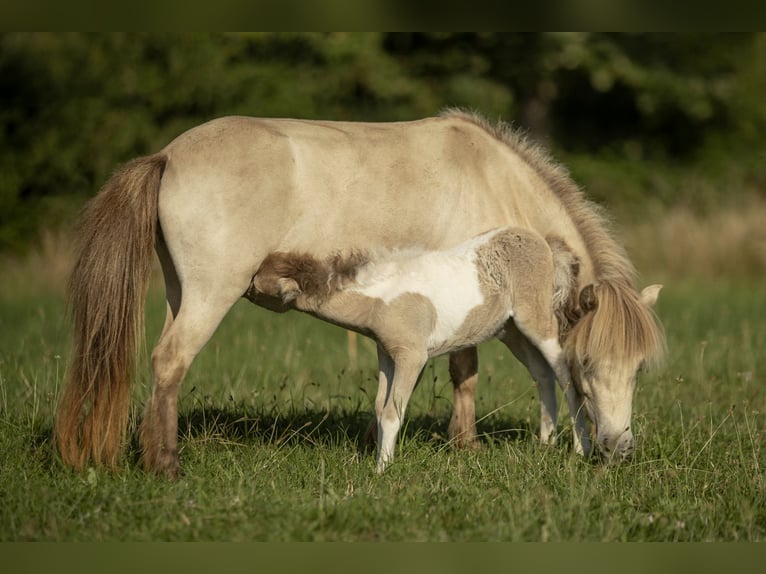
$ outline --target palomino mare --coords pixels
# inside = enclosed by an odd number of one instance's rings
[[[575,315],[577,293],[573,287],[579,265],[560,240],[545,240],[532,230],[509,227],[494,229],[448,250],[335,254],[322,261],[306,254],[278,252],[268,255],[255,275],[246,297],[257,304],[270,296],[285,305],[371,337],[377,344],[381,375],[375,403],[379,473],[393,460],[395,442],[411,394],[428,358],[477,345],[495,336],[509,344],[522,337],[544,362],[531,361],[530,368],[557,379],[566,395],[574,421],[576,448],[581,452],[591,451],[580,396],[572,385],[569,369],[559,340],[566,329],[560,329],[559,316]]]
[[[81,220],[78,253],[68,290],[74,325],[73,349],[55,423],[55,440],[63,462],[78,469],[90,463],[115,467],[124,445],[129,407],[129,387],[143,330],[144,297],[155,249],[163,270],[168,301],[165,325],[152,354],[154,385],[139,431],[143,467],[172,478],[180,473],[177,430],[177,404],[180,385],[193,360],[233,304],[243,295],[268,252],[305,252],[320,258],[336,250],[416,247],[429,250],[449,248],[488,229],[508,225],[532,230],[542,237],[558,236],[579,260],[578,290],[597,308],[570,331],[565,349],[596,427],[597,446],[605,453],[628,453],[633,443],[630,424],[633,389],[638,366],[659,355],[663,338],[648,304],[657,296],[657,287],[637,293],[634,267],[609,232],[605,220],[558,165],[503,124],[491,125],[476,115],[451,110],[438,117],[410,122],[380,124],[225,117],[186,131],[158,153],[130,161],[115,173],[88,205]],[[451,432],[473,439],[473,387],[476,382],[476,351],[469,348],[450,358],[457,391]],[[546,374],[533,372],[541,395],[543,440],[556,425],[555,384]],[[519,359],[528,364],[528,353],[518,352]]]

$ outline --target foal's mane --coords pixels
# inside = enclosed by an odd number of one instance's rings
[[[654,312],[641,302],[636,288],[637,272],[622,246],[615,240],[611,225],[602,208],[589,200],[571,178],[567,169],[558,163],[541,147],[533,143],[521,132],[502,122],[492,123],[478,114],[460,109],[447,109],[440,115],[450,118],[460,119],[478,126],[511,149],[538,174],[563,205],[583,240],[593,265],[598,306],[594,312],[586,314],[571,330],[565,341],[565,349],[570,357],[581,359],[585,357],[598,358],[607,355],[629,358],[642,357],[650,361],[658,360],[664,348],[664,339]]]

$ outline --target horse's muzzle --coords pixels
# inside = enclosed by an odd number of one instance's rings
[[[609,464],[614,464],[626,461],[632,457],[634,450],[634,439],[631,431],[628,428],[626,431],[616,436],[611,437],[605,436],[599,436],[596,443],[598,451],[603,461]]]

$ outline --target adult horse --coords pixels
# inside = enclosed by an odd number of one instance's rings
[[[411,122],[379,124],[225,117],[186,131],[157,154],[130,161],[110,179],[83,212],[78,256],[68,285],[75,329],[72,356],[56,419],[55,438],[63,462],[78,469],[89,463],[115,467],[126,433],[130,383],[143,329],[143,306],[154,249],[160,258],[167,294],[166,325],[152,354],[154,386],[140,429],[141,459],[145,469],[172,477],[179,475],[177,404],[180,385],[193,360],[230,308],[246,291],[262,260],[272,251],[301,252],[322,257],[337,250],[416,247],[433,250],[452,246],[493,227],[510,225],[561,238],[579,260],[578,288],[594,311],[572,328],[564,348],[596,429],[597,446],[605,453],[625,455],[634,448],[630,426],[633,390],[638,366],[660,353],[663,339],[650,308],[659,289],[635,290],[635,269],[609,232],[605,220],[558,165],[503,124],[491,125],[476,115],[451,110],[438,117]],[[451,432],[458,436],[473,438],[473,390],[477,366],[475,349],[451,357],[451,370],[457,390]],[[549,371],[532,371],[541,395],[541,438],[548,441],[556,427],[555,381]],[[510,330],[504,342],[527,366],[541,362],[522,334]]]

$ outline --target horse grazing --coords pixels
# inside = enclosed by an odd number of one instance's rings
[[[493,337],[505,340],[509,330],[518,330],[535,351],[531,368],[555,376],[565,392],[576,427],[575,444],[580,453],[591,449],[583,418],[581,396],[575,392],[559,341],[562,332],[557,316],[574,309],[572,286],[578,269],[565,250],[553,256],[550,244],[534,232],[526,229],[505,227],[491,230],[453,248],[440,251],[411,251],[377,254],[354,253],[346,258],[339,254],[320,260],[306,254],[277,252],[267,256],[254,277],[251,290],[245,295],[256,303],[264,297],[278,298],[284,304],[322,319],[369,336],[376,341],[381,374],[375,404],[378,444],[377,470],[381,473],[393,459],[395,441],[411,394],[428,358],[476,345]],[[561,249],[561,241],[552,244]]]
[[[576,289],[595,310],[571,329],[564,350],[596,424],[596,445],[605,453],[627,453],[632,447],[630,420],[633,388],[638,365],[659,355],[663,337],[649,305],[656,297],[657,287],[637,293],[634,268],[609,231],[606,220],[557,163],[504,124],[492,125],[476,115],[452,110],[440,116],[412,122],[366,123],[227,117],[211,121],[184,132],[156,154],[132,160],[115,173],[86,207],[79,226],[80,242],[68,289],[74,325],[72,352],[55,422],[55,441],[63,463],[80,469],[89,463],[117,467],[125,440],[129,405],[129,388],[142,335],[145,292],[155,249],[161,263],[167,295],[165,327],[152,353],[153,389],[139,431],[142,465],[148,470],[175,478],[180,472],[177,430],[177,397],[187,369],[234,303],[247,292],[252,278],[270,252],[307,253],[320,259],[335,251],[418,248],[437,251],[451,248],[492,227],[513,226],[562,239],[580,263]],[[450,433],[466,443],[475,439],[473,394],[477,378],[477,355],[474,347],[451,353],[450,366],[456,393]],[[555,382],[547,371],[533,371],[541,397],[542,438],[546,440],[555,424]],[[526,365],[536,350],[521,332],[511,333],[511,348]]]

